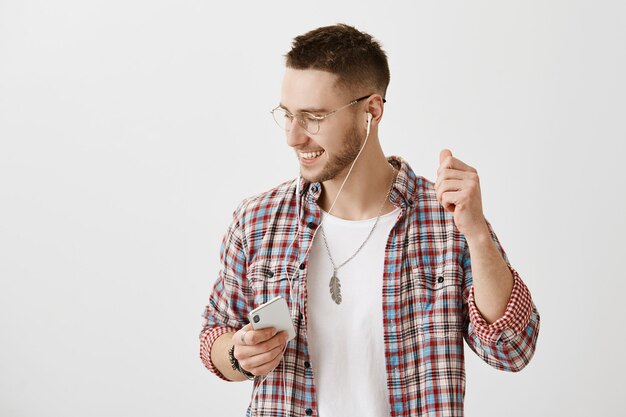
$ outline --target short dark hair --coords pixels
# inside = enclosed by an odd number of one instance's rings
[[[338,75],[338,87],[343,88],[352,94],[362,93],[367,94],[378,92],[384,99],[390,79],[390,73],[386,54],[381,47],[380,43],[370,35],[346,24],[337,24],[317,28],[294,38],[291,50],[285,55],[287,67],[295,69],[315,69],[327,71]]]

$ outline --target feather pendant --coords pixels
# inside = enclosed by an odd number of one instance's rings
[[[336,304],[340,304],[342,301],[341,292],[340,288],[341,288],[340,282],[338,278],[334,272],[329,284],[330,289],[331,297]]]

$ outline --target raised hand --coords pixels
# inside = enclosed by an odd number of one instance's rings
[[[439,165],[435,187],[438,202],[442,205],[447,212],[453,213],[455,223],[459,231],[467,237],[485,232],[487,227],[482,208],[482,200],[479,179],[476,169],[455,158],[449,149],[444,149],[440,152]]]

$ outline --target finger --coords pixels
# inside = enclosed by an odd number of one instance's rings
[[[452,154],[450,150],[446,148],[440,151],[439,160],[440,166],[447,158],[452,157]]]
[[[478,173],[457,170],[455,169],[445,169],[439,171],[434,187],[437,189],[443,181],[448,180],[462,180],[479,181]]]
[[[252,330],[248,332],[245,339],[248,345],[257,345],[264,342],[269,340],[279,332],[273,327],[268,327],[268,328],[257,330]]]
[[[272,349],[261,354],[240,360],[238,360],[241,366],[245,369],[250,371],[257,368],[261,367],[273,361],[280,355],[282,355],[284,349],[284,345],[280,344]]]
[[[454,157],[450,157],[452,158],[447,159],[438,167],[437,174],[445,170],[458,170],[460,171],[476,173],[476,169],[468,165],[462,161]]]
[[[462,171],[472,172],[477,173],[476,169],[468,165],[459,159],[452,156],[451,154],[446,157],[442,159],[441,155],[443,155],[445,150],[440,154],[440,164],[437,173],[445,169],[454,169]]]
[[[466,186],[465,181],[461,180],[446,180],[442,181],[436,189],[437,200],[440,202],[442,201],[442,195],[447,192],[454,191],[458,191],[462,190]]]
[[[244,343],[242,340],[243,336],[249,331],[252,330],[252,326],[250,322],[233,334],[232,339],[232,340],[233,345],[243,345]]]
[[[259,376],[266,375],[275,369],[280,363],[283,357],[283,355],[281,351],[273,360],[259,367],[253,369],[251,372],[255,375]]]
[[[460,191],[450,191],[442,194],[441,204],[446,212],[454,212],[460,195]]]
[[[241,345],[243,344],[242,340],[242,336],[248,331],[252,330],[252,326],[250,322],[233,334],[231,341],[234,345]]]
[[[284,345],[287,341],[288,337],[287,333],[283,331],[277,334],[269,340],[256,345],[246,346],[236,346],[234,353],[235,357],[239,360],[245,359],[262,354],[273,349],[278,346]]]
[[[255,345],[270,339],[277,333],[276,329],[272,327],[258,330],[253,329],[250,323],[249,323],[233,335],[232,341],[234,345],[243,346],[248,346]]]

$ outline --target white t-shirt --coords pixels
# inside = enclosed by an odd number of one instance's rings
[[[321,229],[317,231],[311,250],[306,281],[307,289],[307,333],[311,362],[316,388],[319,415],[323,417],[340,416],[378,417],[390,414],[385,361],[382,303],[383,269],[387,239],[401,209],[397,208],[392,212],[382,215],[371,237],[357,255],[337,271],[341,286],[342,303],[338,305],[332,300],[329,285],[333,270],[323,238]],[[334,262],[338,266],[354,254],[370,232],[376,219],[353,221],[341,219],[322,211],[323,227]]]

